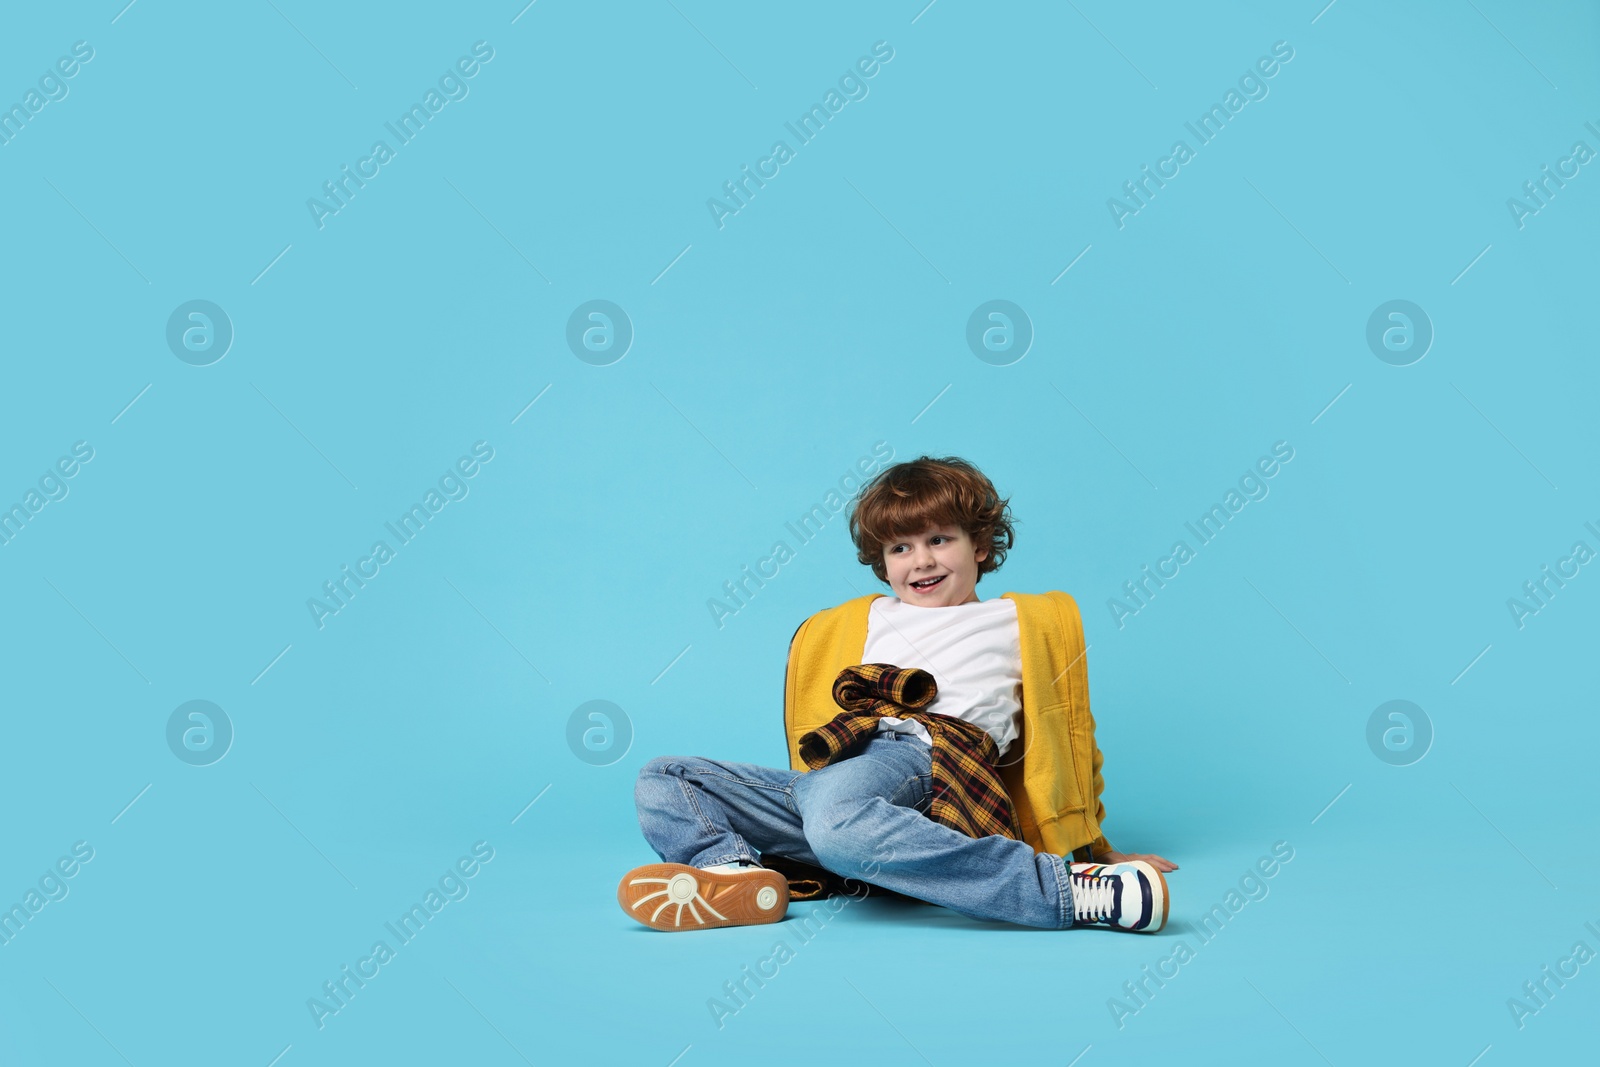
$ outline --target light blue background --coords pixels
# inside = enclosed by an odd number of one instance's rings
[[[1600,523],[1593,427],[1596,168],[1590,164],[1520,229],[1505,203],[1600,124],[1598,13],[1590,3],[1115,5],[580,3],[318,6],[295,0],[216,5],[113,1],[12,11],[0,43],[0,102],[18,101],[80,39],[95,55],[0,151],[6,230],[0,504],[10,506],[80,439],[95,456],[0,552],[6,753],[0,903],[16,902],[78,840],[95,856],[0,952],[0,1060],[25,1064],[646,1063],[882,1063],[1218,1061],[1532,1063],[1593,1046],[1600,964],[1589,964],[1519,1031],[1506,1003],[1600,924],[1600,866],[1593,845],[1595,568],[1587,567],[1519,630],[1505,603]],[[978,592],[1066,590],[1083,608],[1112,842],[1177,860],[1170,927],[1157,937],[1029,930],[878,899],[850,905],[808,944],[775,926],[666,937],[632,923],[614,903],[619,875],[649,860],[631,797],[638,766],[662,753],[784,763],[781,684],[788,638],[809,613],[880,587],[854,559],[842,514],[719,630],[706,605],[881,440],[900,458],[960,454],[990,473],[1020,519],[1014,555]],[[478,840],[495,858],[320,1031],[306,1005]],[[1279,440],[1295,459],[1122,629],[1106,605]],[[321,630],[305,606],[479,440],[495,458]],[[880,40],[894,59],[721,230],[705,205]],[[495,56],[322,230],[305,206],[480,39]],[[1105,206],[1280,40],[1295,56],[1123,229]],[[1106,1002],[1173,948],[1277,840],[1296,858],[1122,1028]],[[1437,334],[1421,362],[1391,367],[1366,347],[1367,316],[1393,298],[1421,304]],[[237,332],[225,359],[195,368],[167,349],[167,317],[193,298],[221,304]],[[237,733],[221,762],[189,767],[166,747],[168,715],[193,698],[220,704]],[[1366,746],[1367,717],[1391,698],[1417,702],[1437,734],[1420,763],[1387,766]],[[1020,304],[1037,335],[1019,363],[992,367],[966,347],[967,316],[992,298]],[[592,367],[566,347],[567,317],[592,298],[623,306],[637,334],[619,363]],[[581,762],[565,741],[574,708],[610,699],[632,720],[631,748],[605,767]],[[782,936],[796,956],[721,1029],[706,1004]]]

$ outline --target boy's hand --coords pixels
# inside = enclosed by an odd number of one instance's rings
[[[1146,861],[1163,873],[1177,869],[1178,865],[1158,855],[1152,854],[1127,854],[1115,851],[1111,851],[1095,857],[1095,862],[1107,864],[1132,861]]]

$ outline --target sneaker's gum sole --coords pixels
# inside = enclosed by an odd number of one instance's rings
[[[741,873],[715,872],[676,863],[657,863],[637,867],[625,874],[618,885],[617,900],[625,912],[646,925],[662,931],[680,931],[777,922],[785,916],[789,899],[787,878],[776,871],[762,868]]]

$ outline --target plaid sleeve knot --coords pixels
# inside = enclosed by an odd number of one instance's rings
[[[974,838],[996,835],[1021,839],[1014,807],[997,769],[998,747],[985,729],[967,720],[922,710],[938,696],[935,678],[925,670],[875,663],[846,667],[833,684],[833,699],[843,710],[826,724],[801,736],[799,751],[808,768],[816,770],[855,754],[855,749],[878,730],[877,720],[886,715],[916,720],[927,729],[932,740],[933,799],[927,817]]]

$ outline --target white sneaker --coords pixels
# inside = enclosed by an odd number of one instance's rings
[[[1068,863],[1069,880],[1073,902],[1074,925],[1097,925],[1133,932],[1155,932],[1166,923],[1169,903],[1167,888],[1163,874],[1146,861],[1135,860],[1112,864]]]

